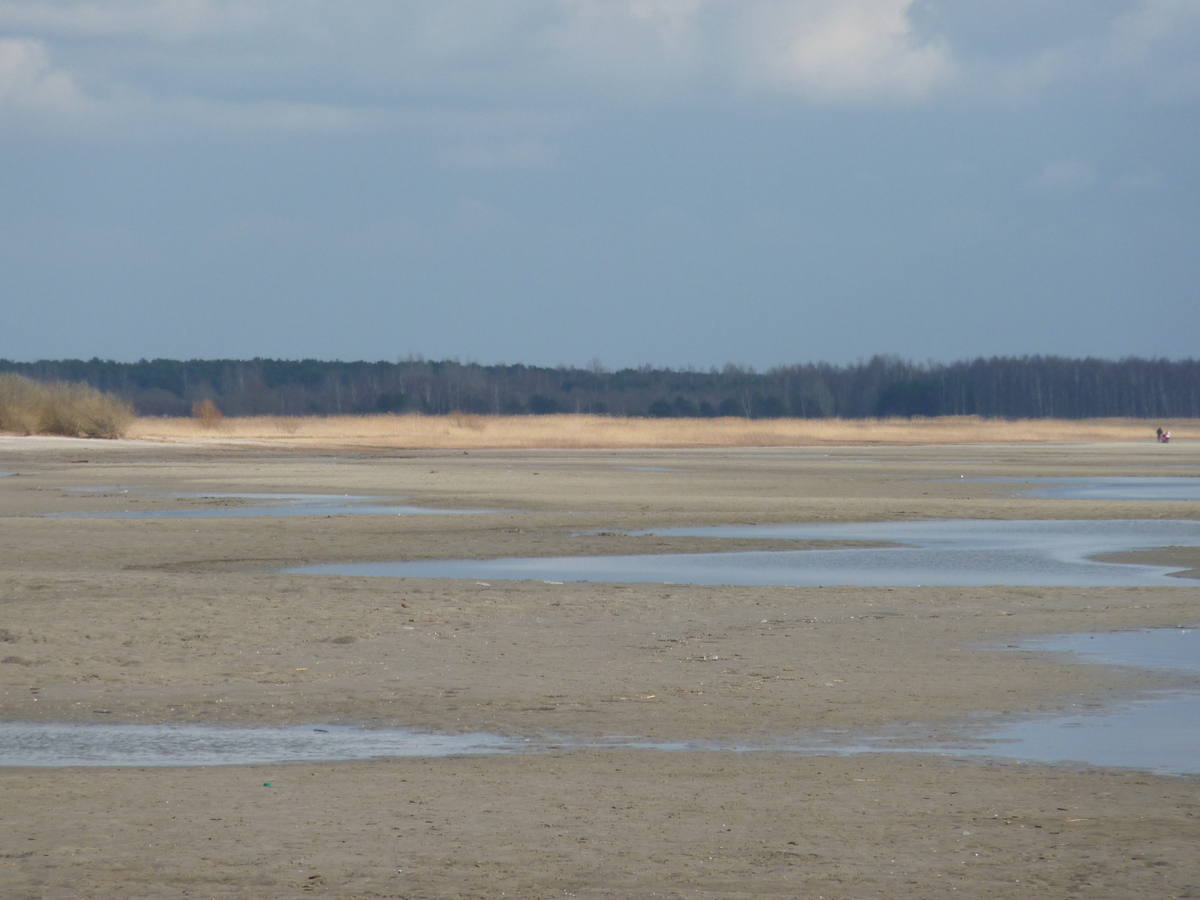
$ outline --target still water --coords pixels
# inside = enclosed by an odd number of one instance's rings
[[[487,734],[434,735],[402,730],[369,730],[332,726],[307,726],[288,728],[233,728],[197,725],[78,725],[0,722],[0,766],[202,766],[369,759],[408,756],[436,756],[604,748],[674,752],[787,752],[814,755],[840,755],[895,752],[1002,758],[1034,762],[1126,767],[1177,775],[1200,775],[1200,694],[1194,689],[1161,693],[1104,709],[1053,715],[997,726],[978,722],[963,729],[972,736],[956,742],[932,742],[922,737],[921,725],[900,725],[885,734],[854,738],[841,733],[781,735],[771,743],[651,742],[622,737],[598,741],[523,739]],[[1083,662],[1126,665],[1174,672],[1194,683],[1200,678],[1200,629],[1155,629],[1127,633],[1065,636],[1031,639],[1016,648],[1074,654]],[[977,652],[1005,652],[994,648]]]
[[[983,736],[990,746],[974,749],[972,753],[1049,762],[1075,762],[1105,766],[1132,767],[1167,774],[1200,774],[1200,696],[1193,677],[1191,690],[1166,691],[1110,709],[1051,716],[1011,724]],[[1066,635],[1023,642],[1021,648],[1069,653],[1087,662],[1175,672],[1187,676],[1200,676],[1200,629],[1183,628],[1177,629],[1152,629],[1122,633]]]
[[[285,728],[241,728],[194,725],[77,725],[0,722],[0,766],[187,766],[242,765],[288,762],[368,759],[411,756],[432,757],[504,752],[516,749],[524,742],[489,734],[438,735],[402,730],[368,730],[329,725]]]
[[[1159,477],[1133,477],[979,477],[960,479],[966,482],[1001,483],[1046,485],[1019,492],[1025,495],[1039,498],[1056,499],[1155,501],[1200,501],[1200,476]]]
[[[903,522],[702,527],[659,529],[658,535],[677,536],[873,541],[894,543],[890,547],[651,555],[439,560],[383,563],[349,563],[314,565],[285,570],[290,573],[490,580],[504,579],[556,581],[636,582],[748,586],[817,586],[826,585],[905,586],[941,585],[962,586],[1129,586],[1178,585],[1189,583],[1170,576],[1171,568],[1098,562],[1088,558],[1096,554],[1168,546],[1200,546],[1200,520],[1088,520],[1054,521],[925,520]]]

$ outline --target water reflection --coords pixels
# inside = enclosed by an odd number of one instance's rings
[[[1200,546],[1200,522],[1185,520],[1109,520],[1047,521],[932,520],[903,522],[706,527],[657,529],[658,535],[679,536],[872,541],[900,544],[893,547],[615,556],[516,558],[315,565],[286,570],[290,573],[396,577],[453,578],[478,580],[517,579],[556,581],[640,582],[748,586],[806,586],[829,585],[892,586],[946,585],[951,586],[1127,586],[1180,585],[1169,567],[1098,562],[1089,558],[1099,554],[1167,546]]]

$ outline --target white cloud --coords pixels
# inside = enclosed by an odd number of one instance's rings
[[[915,0],[557,0],[560,19],[547,29],[540,45],[553,48],[554,68],[573,81],[616,87],[637,96],[676,96],[700,91],[733,94],[786,91],[824,100],[923,96],[954,69],[943,42],[918,37],[908,14]]]
[[[559,0],[545,5],[545,28],[534,40],[542,50],[545,69],[534,77],[550,76],[572,85],[574,90],[581,88],[640,99],[676,96],[702,77],[714,48],[711,35],[703,29],[703,17],[707,9],[724,5],[719,0]]]
[[[836,100],[882,96],[912,99],[921,97],[953,73],[955,67],[947,46],[936,38],[918,38],[909,15],[914,0],[811,0],[760,5],[747,51],[759,58],[750,66],[763,83],[789,86],[807,95]]]
[[[51,64],[49,52],[43,42],[27,39],[0,39],[0,108],[6,107],[37,111],[62,111],[77,107],[81,99],[72,78],[66,73],[55,69]]]
[[[1200,4],[1192,0],[1144,0],[1136,9],[1114,19],[1109,45],[1112,59],[1129,64],[1142,64],[1156,47],[1171,43],[1183,32],[1194,29],[1200,22]]]
[[[1103,62],[1108,66],[1143,83],[1150,94],[1161,100],[1172,100],[1200,95],[1200,57],[1197,47],[1200,42],[1200,0],[1144,0],[1139,9],[1115,20]]]
[[[89,37],[138,37],[167,42],[174,42],[263,23],[266,16],[264,4],[258,0],[105,0],[101,2],[63,2],[59,0],[40,0],[36,2],[10,2],[3,0],[0,4],[0,26],[10,30],[56,36]]]
[[[924,102],[951,90],[986,103],[998,95],[1028,97],[1093,89],[1106,83],[1149,84],[1160,97],[1200,93],[1200,0],[1121,0],[1115,5],[1071,2],[1046,26],[1043,5],[1028,0],[979,6],[975,0],[357,0],[349,4],[325,0],[0,0],[0,30],[8,34],[0,85],[6,100],[64,108],[88,96],[99,120],[192,122],[201,129],[240,119],[249,127],[326,130],[386,122],[412,108],[570,108],[594,103],[665,102],[772,95],[831,105],[870,102]],[[508,148],[479,149],[463,141],[458,164],[523,165],[520,141],[536,139],[527,132]],[[1004,25],[1005,40],[987,43],[997,15]]]
[[[1127,9],[1117,14],[1098,4],[1090,14],[1078,16],[1074,30],[1057,35],[1057,39],[983,67],[980,77],[1010,97],[1034,97],[1085,90],[1091,93],[1119,86],[1159,100],[1177,100],[1200,95],[1200,0],[1130,0]]]
[[[348,5],[327,0],[117,0],[88,2],[0,0],[0,28],[50,42],[67,38],[92,67],[95,83],[146,80],[172,71],[188,73],[203,94],[206,74],[220,78],[241,73],[240,89],[251,93],[264,73],[302,90],[318,76],[324,92],[375,92],[396,97],[442,90],[478,95],[515,94],[664,98],[699,93],[787,90],[832,99],[869,95],[920,96],[950,70],[948,52],[938,41],[917,39],[908,16],[914,0],[408,0],[365,0]],[[154,94],[154,84],[142,83],[140,89]]]

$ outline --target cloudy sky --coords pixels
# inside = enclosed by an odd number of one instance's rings
[[[702,366],[854,360],[885,352],[916,360],[1028,354],[1197,357],[1200,340],[1200,0],[279,0],[0,0],[0,358],[181,357],[455,358],[494,363]]]

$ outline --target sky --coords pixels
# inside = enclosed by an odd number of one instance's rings
[[[880,353],[941,362],[997,355],[1195,358],[1200,324],[1200,0],[379,0],[0,0],[0,359],[195,358],[446,359],[505,364],[698,367],[858,361]]]

